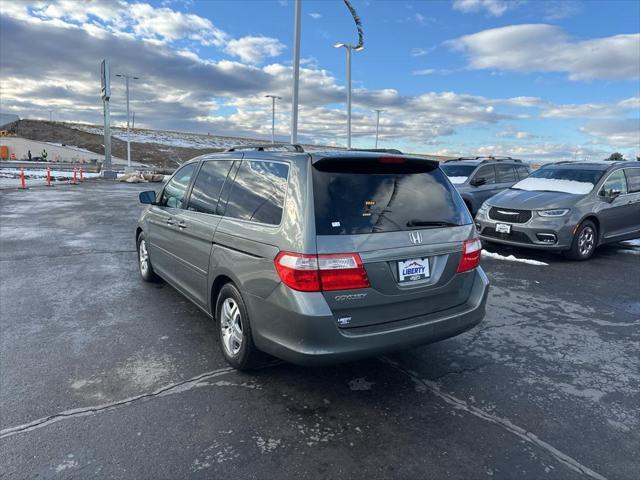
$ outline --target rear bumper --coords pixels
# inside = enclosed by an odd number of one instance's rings
[[[279,288],[266,300],[253,297],[246,299],[250,312],[255,343],[258,348],[272,355],[295,364],[306,365],[323,365],[350,361],[435,342],[463,333],[478,324],[484,318],[489,283],[488,279],[480,267],[467,275],[474,275],[473,287],[467,302],[454,308],[422,316],[375,326],[342,329],[338,327],[335,319],[320,293],[317,297],[307,294],[302,296],[285,287]],[[280,305],[295,306],[285,310]]]

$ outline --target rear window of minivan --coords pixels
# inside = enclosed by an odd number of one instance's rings
[[[472,220],[459,195],[446,179],[445,175],[440,169],[428,162],[413,161],[405,163],[379,163],[379,159],[359,159],[351,161],[343,158],[328,162],[318,162],[313,169],[313,186],[317,235],[342,235],[400,231],[471,224]]]

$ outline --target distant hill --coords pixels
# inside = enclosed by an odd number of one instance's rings
[[[4,129],[4,126],[19,120],[19,116],[15,114],[0,112],[0,129]]]
[[[131,160],[160,168],[172,169],[179,164],[193,157],[207,153],[219,152],[236,145],[261,144],[268,143],[263,139],[256,139],[182,132],[140,129],[136,128],[131,131]],[[4,127],[22,138],[65,145],[71,145],[104,155],[103,126],[85,124],[23,119],[15,121]],[[112,154],[117,157],[126,158],[126,129],[112,126]],[[306,150],[343,150],[339,147],[316,145],[303,145]],[[420,154],[422,156],[439,160],[452,158]]]

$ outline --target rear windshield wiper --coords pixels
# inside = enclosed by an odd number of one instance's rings
[[[444,221],[435,221],[415,220],[411,220],[406,223],[407,227],[420,227],[427,228],[450,227],[461,226],[455,223]]]

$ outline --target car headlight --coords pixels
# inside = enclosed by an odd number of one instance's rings
[[[480,214],[486,214],[490,207],[487,202],[484,202],[479,208],[477,213]]]
[[[542,217],[561,217],[567,214],[570,210],[571,209],[553,209],[551,210],[542,210],[538,211],[538,214]]]

